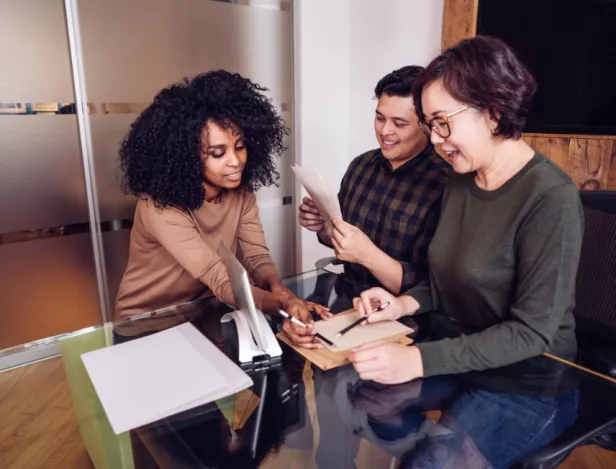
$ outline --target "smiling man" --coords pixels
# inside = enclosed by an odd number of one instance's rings
[[[299,209],[299,223],[307,229],[316,232],[320,241],[334,250],[338,258],[344,262],[346,276],[359,288],[381,286],[393,293],[398,293],[414,285],[427,274],[427,249],[436,228],[440,212],[440,205],[449,167],[435,152],[426,135],[419,127],[411,96],[412,83],[424,68],[417,66],[406,66],[383,77],[374,89],[378,100],[374,123],[379,149],[369,151],[355,158],[351,163],[342,181],[338,195],[344,220],[334,218],[331,223],[323,218],[310,198],[305,198]]]

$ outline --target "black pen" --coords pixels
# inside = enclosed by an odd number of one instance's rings
[[[292,316],[286,312],[282,310],[278,310],[280,314],[284,317],[288,319],[292,322],[304,328],[308,328],[308,326],[301,321]],[[328,339],[323,336],[319,333],[318,334],[317,332],[316,337],[325,342],[329,345],[331,346],[335,346],[335,344]]]
[[[345,334],[352,329],[363,322],[368,318],[368,315],[366,315],[356,321],[339,332],[334,338],[335,339],[340,337]],[[388,306],[390,305],[390,302],[387,302],[382,305],[376,308],[373,312],[374,313],[379,312],[383,310]]]

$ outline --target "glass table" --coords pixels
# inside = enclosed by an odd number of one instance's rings
[[[192,302],[70,334],[61,341],[62,355],[83,440],[95,466],[99,469],[162,468],[337,468],[443,467],[509,467],[500,456],[510,450],[506,435],[519,431],[521,421],[529,418],[528,407],[522,400],[519,414],[489,398],[485,405],[459,409],[457,415],[466,416],[464,423],[448,417],[452,401],[456,403],[448,376],[438,380],[419,380],[395,386],[387,386],[361,380],[350,365],[323,373],[284,344],[282,360],[258,370],[246,370],[255,383],[252,387],[237,394],[173,416],[124,434],[115,436],[80,358],[83,353],[160,331],[190,321],[231,359],[237,358],[237,342],[233,323],[221,323],[220,319],[229,309],[215,300]],[[566,392],[576,402],[555,419],[575,418],[575,403],[579,402],[577,418],[593,426],[616,416],[615,399],[605,399],[605,404],[598,413],[592,404],[599,397],[613,396],[616,389],[612,383],[555,360],[559,382],[566,383],[572,391]],[[322,269],[286,278],[285,282],[298,296],[329,306],[334,313],[350,309],[352,297],[359,293],[342,276]],[[499,423],[497,432],[477,440],[478,431],[467,424],[472,420],[478,428],[496,419]],[[420,331],[415,340],[429,340],[431,324],[427,315],[415,317]],[[465,385],[465,393],[481,393],[470,382]],[[280,318],[269,318],[271,328],[279,330]],[[547,435],[546,443],[558,435]]]

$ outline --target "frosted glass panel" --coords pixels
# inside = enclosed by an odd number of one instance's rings
[[[109,305],[111,309],[109,317],[114,317],[113,310],[121,279],[126,268],[128,258],[130,238],[130,230],[119,230],[121,231],[108,232],[102,234],[105,252],[105,264],[107,275],[109,298]]]
[[[118,163],[119,145],[137,115],[135,110],[149,104],[160,89],[183,78],[214,69],[225,69],[239,73],[270,89],[269,95],[276,106],[285,109],[285,118],[292,116],[292,60],[291,11],[281,9],[278,3],[259,2],[259,7],[253,7],[248,1],[241,5],[203,0],[77,0],[83,47],[83,55],[88,101],[93,103],[98,111],[90,116],[100,218],[103,222],[133,218],[135,199],[123,194]],[[295,228],[292,206],[282,206],[283,198],[293,194],[293,182],[289,166],[293,160],[290,149],[277,162],[281,174],[280,187],[264,188],[257,193],[259,205],[263,207],[263,222],[271,248],[284,273],[290,273],[294,264]],[[114,302],[116,292],[128,258],[129,230],[102,233],[111,306]]]
[[[67,34],[65,24],[63,0],[0,0],[0,103],[15,102],[74,102]]]
[[[83,43],[84,59],[89,98],[93,102],[149,102],[161,88],[182,78],[213,69],[221,68],[237,72],[269,88],[276,103],[291,102],[291,75],[292,71],[291,48],[291,20],[289,11],[280,11],[200,0],[79,0],[78,4]]]
[[[124,193],[121,187],[122,174],[119,169],[119,147],[122,140],[128,131],[132,122],[137,118],[137,114],[97,114],[91,116],[91,125],[97,186],[101,221],[108,221],[124,219],[132,219],[136,202],[135,198]]]
[[[69,236],[4,245],[0,245],[0,286],[2,293],[0,297],[0,349],[76,330],[85,327],[100,323],[98,296],[89,233]]]
[[[2,179],[0,186],[0,233],[39,228],[55,227],[70,224],[88,222],[87,203],[82,163],[75,115],[43,115],[11,116],[0,116],[0,172]]]

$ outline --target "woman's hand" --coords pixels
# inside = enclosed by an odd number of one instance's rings
[[[300,320],[300,314],[304,317],[312,318],[310,312],[315,312],[322,320],[328,320],[332,315],[328,307],[317,304],[318,303],[304,301],[289,290],[286,286],[280,284],[272,287],[272,291],[278,298],[283,310]],[[293,314],[295,310],[298,314]]]
[[[368,380],[390,385],[403,383],[423,377],[424,372],[421,354],[418,348],[414,346],[408,346],[397,343],[379,341],[363,345],[352,350],[349,358],[361,379]]]
[[[309,327],[304,328],[285,318],[282,328],[292,341],[297,345],[306,348],[322,348],[322,344],[315,337],[316,331],[314,328],[314,321],[310,312],[313,311],[326,320],[333,315],[327,308],[312,302],[306,302],[295,296],[287,301],[283,309],[290,315],[301,321]]]
[[[298,297],[285,285],[280,282],[271,285],[271,291],[276,297],[281,308],[291,314],[289,310],[292,305],[295,309],[302,307],[302,302],[308,311],[313,311],[323,319],[327,319],[332,315],[329,312],[329,308],[310,302],[306,302]]]
[[[361,293],[360,297],[353,299],[354,308],[363,316],[368,316],[367,323],[371,323],[383,321],[391,321],[396,320],[405,315],[411,314],[419,309],[419,304],[414,298],[407,296],[396,297],[382,288],[372,288]],[[379,307],[389,303],[382,311],[373,312]]]

